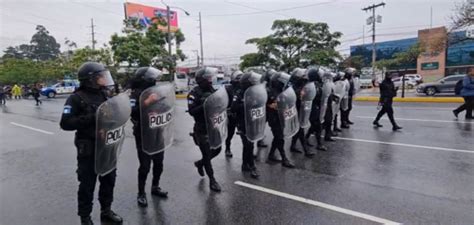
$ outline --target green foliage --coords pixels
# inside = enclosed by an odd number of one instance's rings
[[[31,60],[27,59],[17,59],[11,58],[9,59],[5,59],[1,65],[0,63],[0,83],[5,84],[29,84],[40,81],[46,81],[55,80],[63,78],[62,68],[58,67],[57,61],[51,61],[35,62]]]
[[[246,44],[255,44],[259,52],[255,54],[248,54],[242,57],[241,68],[258,65],[265,65],[273,67],[277,69],[289,71],[296,67],[305,66],[313,64],[324,65],[334,65],[340,57],[339,53],[333,49],[341,43],[337,40],[343,35],[339,32],[330,33],[329,26],[325,23],[311,23],[289,18],[288,20],[275,20],[272,26],[273,34],[260,38],[253,38],[246,41]]]
[[[423,52],[424,52],[424,50],[423,46],[418,43],[416,43],[404,52],[400,52],[396,53],[392,59],[388,59],[380,60],[375,63],[376,67],[380,69],[386,68],[387,69],[400,69],[400,67],[406,67],[409,65],[416,64],[418,56]]]
[[[341,64],[341,66],[345,68],[350,67],[357,69],[359,72],[363,67],[367,66],[364,61],[364,57],[359,55],[355,56],[350,56],[343,60]]]

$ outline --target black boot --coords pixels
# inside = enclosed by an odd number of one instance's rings
[[[121,224],[123,221],[123,219],[117,214],[110,209],[106,209],[106,210],[101,211],[101,213],[100,217],[102,222],[106,222],[110,223]]]
[[[151,194],[155,196],[157,196],[163,198],[167,198],[168,196],[168,192],[162,190],[160,187],[156,186],[152,186],[151,190]]]
[[[345,122],[341,123],[341,128],[345,129],[349,129],[350,127],[348,124],[348,122]]]
[[[220,186],[214,178],[211,178],[210,181],[210,190],[217,192],[221,192],[221,188]]]
[[[403,128],[397,125],[394,125],[392,129],[394,131],[396,131],[401,129]]]
[[[230,149],[230,146],[228,146],[227,148],[226,146],[225,155],[227,158],[232,158],[233,156],[233,155]]]
[[[93,225],[93,221],[92,221],[90,216],[86,216],[88,217],[81,217],[81,225]]]
[[[259,175],[257,171],[256,168],[252,168],[250,172],[250,176],[255,179],[256,179],[260,176]]]
[[[252,170],[252,168],[247,164],[243,164],[241,167],[242,172],[248,172]]]
[[[324,140],[327,142],[335,142],[335,138],[334,140],[331,136],[333,136],[333,134],[326,134]]]
[[[282,166],[288,168],[294,168],[295,166],[286,158],[285,157],[282,161]]]
[[[305,155],[307,158],[313,158],[315,154],[315,153],[311,151],[308,147],[303,144]]]
[[[139,206],[143,207],[147,207],[148,203],[147,202],[146,194],[144,193],[139,193],[137,197],[137,202]]]
[[[455,117],[458,118],[458,116],[459,112],[455,110],[452,111]]]
[[[204,177],[205,174],[204,173],[203,165],[199,162],[201,161],[198,161],[194,162],[195,167],[197,168],[198,174],[202,177]]]
[[[354,123],[352,121],[348,120],[346,120],[346,123],[350,125],[353,125]]]
[[[378,121],[375,121],[373,122],[374,128],[378,128],[383,127],[381,124],[380,125]]]

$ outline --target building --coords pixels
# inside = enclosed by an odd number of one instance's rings
[[[376,43],[376,60],[389,59],[393,58],[396,53],[405,51],[418,42],[423,47],[424,51],[418,58],[416,62],[409,63],[393,70],[397,71],[401,70],[407,73],[416,73],[421,75],[428,81],[437,79],[446,76],[456,74],[466,74],[469,67],[474,67],[474,39],[469,38],[466,31],[459,31],[448,34],[446,27],[439,27],[435,28],[418,30],[418,37],[395,40]],[[350,51],[351,56],[362,56],[366,64],[370,65],[372,56],[372,44],[351,46]]]

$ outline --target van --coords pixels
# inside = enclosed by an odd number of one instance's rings
[[[174,78],[175,87],[175,91],[176,93],[180,93],[187,92],[188,90],[188,79],[186,75],[187,74],[181,73],[175,73]]]

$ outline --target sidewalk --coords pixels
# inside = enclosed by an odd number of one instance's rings
[[[416,93],[415,89],[409,89],[405,91],[405,96],[406,97],[402,98],[402,92],[400,89],[397,93],[397,97],[394,98],[394,102],[410,102],[431,103],[462,103],[464,102],[463,98],[451,95],[438,95],[431,97],[425,95],[421,95]],[[358,93],[354,99],[356,101],[368,101],[375,102],[379,101],[380,93],[379,88],[373,88],[369,89],[363,89]]]

